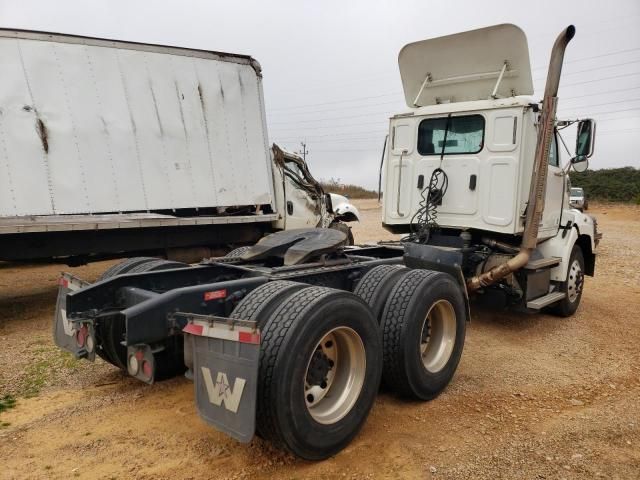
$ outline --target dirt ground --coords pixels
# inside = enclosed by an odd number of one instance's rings
[[[53,347],[51,329],[56,293],[56,279],[61,266],[18,266],[0,263],[0,478],[147,478],[152,479],[257,478],[299,479],[308,478],[364,479],[444,478],[572,479],[583,478],[640,478],[640,208],[629,206],[594,206],[590,212],[597,216],[604,238],[600,247],[595,278],[588,278],[580,310],[569,320],[545,315],[525,315],[473,307],[463,358],[451,385],[435,400],[424,403],[402,401],[390,393],[381,393],[363,430],[346,450],[325,462],[313,463],[292,458],[257,439],[243,446],[204,424],[195,412],[192,383],[181,377],[147,387],[99,360],[94,363],[77,361]],[[380,228],[380,211],[375,201],[358,201],[365,220],[353,229],[358,243],[393,238]],[[68,270],[90,281],[113,262],[103,262]],[[1,409],[7,393],[17,400],[14,408]]]

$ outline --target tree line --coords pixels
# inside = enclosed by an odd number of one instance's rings
[[[590,200],[596,200],[616,202],[629,202],[640,204],[640,169],[632,167],[624,167],[608,169],[590,170],[580,173],[572,171],[570,173],[571,186],[576,187],[583,187],[586,196]]]
[[[342,183],[339,178],[332,178],[328,180],[322,180],[319,182],[322,186],[325,192],[343,195],[351,199],[356,199],[377,198],[377,192],[372,190],[367,189],[358,185]]]
[[[582,187],[589,200],[633,203],[640,204],[640,169],[632,167],[623,167],[608,169],[590,170],[580,173],[574,171],[570,172],[571,185],[575,187]],[[368,198],[377,198],[377,192],[355,185],[341,183],[340,179],[331,178],[320,182],[325,191],[345,195],[351,199]]]

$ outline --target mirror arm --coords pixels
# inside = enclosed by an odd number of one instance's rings
[[[560,139],[563,146],[568,155],[571,157],[571,153],[566,144],[559,130],[560,129],[556,129],[557,135]]]
[[[559,172],[558,171],[558,175],[561,173],[561,174],[566,175],[570,169],[572,164],[575,157],[571,157],[571,153],[566,144],[560,132],[561,129],[567,127],[563,127],[561,128],[556,128],[557,137],[559,138],[565,150],[569,156],[569,160],[566,165],[562,168],[562,172]]]
[[[564,175],[568,175],[569,172],[573,164],[573,158],[571,158],[565,165],[562,169],[561,174]]]

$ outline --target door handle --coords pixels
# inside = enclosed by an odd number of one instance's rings
[[[476,189],[477,177],[477,175],[473,174],[471,176],[470,174],[469,185],[469,189],[473,191]]]
[[[397,205],[396,207],[397,215],[403,218],[404,214],[400,212],[400,201],[402,176],[403,156],[403,155],[407,153],[407,150],[403,150],[400,156],[399,163],[398,183],[397,196]]]

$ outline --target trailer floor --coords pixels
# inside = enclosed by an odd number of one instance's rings
[[[50,332],[56,294],[56,277],[62,266],[20,266],[0,264],[0,400],[7,392],[17,399],[16,407],[0,412],[0,478],[237,478],[384,478],[639,478],[640,466],[640,208],[629,206],[592,206],[604,235],[595,279],[588,278],[582,305],[574,318],[562,319],[544,315],[524,315],[474,308],[462,361],[450,387],[436,400],[425,403],[406,402],[382,391],[362,432],[344,452],[320,464],[300,461],[273,449],[258,439],[245,446],[206,426],[196,414],[191,383],[181,377],[149,387],[128,378],[101,361],[91,364],[74,360],[53,347]],[[358,201],[365,220],[353,230],[359,242],[391,237],[379,227],[380,213],[374,201]],[[68,270],[91,281],[112,262],[104,262]]]

